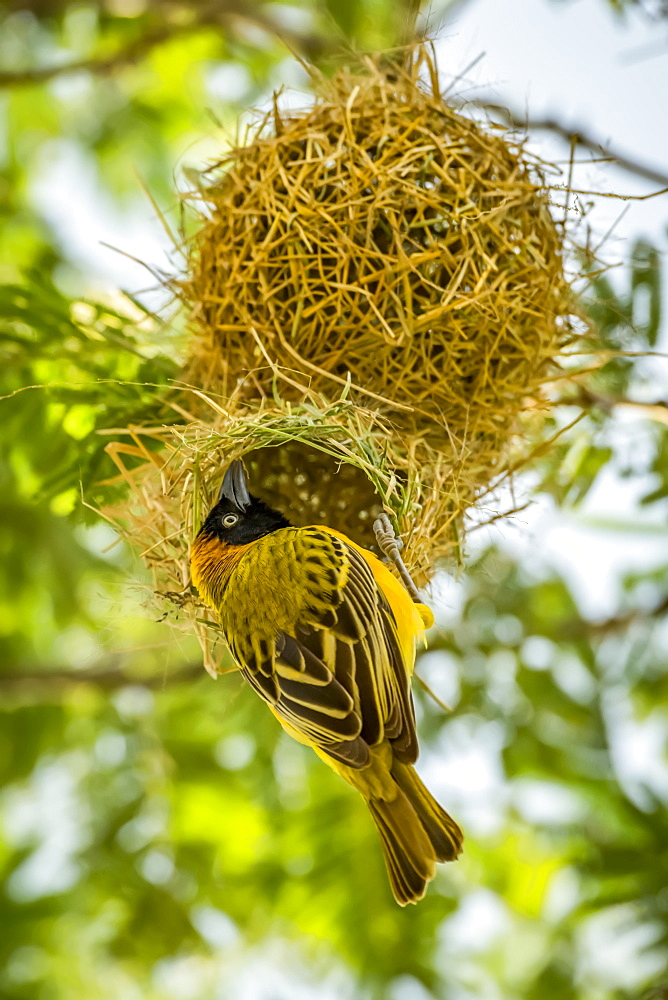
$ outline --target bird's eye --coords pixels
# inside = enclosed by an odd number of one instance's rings
[[[223,517],[222,522],[226,528],[230,528],[236,524],[238,520],[238,515],[232,513],[228,513]]]

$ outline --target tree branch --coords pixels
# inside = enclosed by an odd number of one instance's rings
[[[209,25],[200,20],[189,24],[165,24],[141,36],[123,48],[106,56],[101,56],[54,66],[40,67],[10,72],[0,72],[0,88],[23,86],[47,82],[58,77],[79,72],[88,72],[100,75],[108,74],[133,63],[145,56],[151,49],[176,36],[194,32]]]
[[[619,407],[636,410],[639,416],[661,423],[668,424],[668,402],[661,400],[646,402],[623,399],[616,399],[603,396],[584,386],[578,386],[578,395],[572,399],[559,400],[559,404],[570,405],[576,404],[584,407],[595,406],[607,413]]]
[[[8,72],[0,72],[0,88],[16,87],[43,83],[59,77],[79,72],[86,72],[101,76],[112,73],[138,61],[149,53],[155,47],[178,36],[190,34],[208,28],[229,29],[234,21],[245,21],[253,24],[284,42],[287,46],[302,51],[307,58],[316,59],[332,46],[331,42],[318,36],[300,33],[283,26],[270,15],[261,9],[261,5],[241,0],[215,0],[198,7],[194,5],[187,10],[195,16],[191,20],[171,22],[167,21],[154,29],[145,33],[124,47],[110,54],[53,66],[39,67]]]
[[[624,631],[638,622],[645,623],[663,618],[668,611],[668,597],[652,608],[645,610],[637,609],[596,622],[591,622],[580,620],[564,626],[563,633],[564,638],[573,640],[582,637],[599,637],[618,632]]]
[[[32,696],[35,700],[46,699],[80,684],[89,684],[104,690],[115,690],[122,687],[135,685],[155,689],[186,683],[190,683],[206,675],[201,660],[193,663],[186,664],[173,671],[145,676],[137,676],[129,673],[119,665],[105,667],[97,665],[87,669],[78,670],[70,668],[37,668],[0,673],[0,694],[5,695],[14,694]]]
[[[628,172],[658,184],[663,188],[668,187],[668,173],[661,171],[636,160],[588,135],[586,131],[578,127],[570,127],[552,118],[532,119],[520,114],[506,106],[486,100],[477,100],[470,103],[500,117],[504,124],[512,128],[527,132],[543,130],[552,132],[564,139],[571,145],[586,149],[596,154],[600,158],[614,164]]]

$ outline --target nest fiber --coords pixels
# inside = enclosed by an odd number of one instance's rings
[[[274,365],[308,375],[310,387],[329,395],[348,378],[364,401],[382,396],[405,428],[444,442],[452,432],[463,441],[507,429],[523,397],[537,386],[561,345],[566,297],[558,233],[549,211],[547,194],[517,148],[451,109],[439,96],[434,67],[427,61],[433,88],[429,93],[418,82],[427,53],[408,71],[368,64],[365,76],[342,72],[322,88],[313,108],[304,114],[281,116],[277,109],[265,125],[271,132],[232,152],[212,170],[202,196],[211,215],[195,242],[192,276],[182,285],[199,331],[189,369],[193,384],[228,395],[235,392],[248,399],[270,391]],[[300,392],[286,380],[280,394],[291,398]]]
[[[247,456],[255,490],[281,506],[296,524],[320,519],[370,545],[373,511],[384,503],[408,535],[407,560],[422,580],[459,541],[461,516],[506,468],[509,440],[529,400],[533,409],[570,335],[571,298],[563,270],[561,234],[550,213],[548,192],[538,164],[529,161],[521,146],[457,112],[442,99],[431,51],[419,47],[403,65],[368,58],[362,68],[318,81],[314,104],[300,114],[274,108],[246,144],[234,149],[203,175],[194,199],[203,221],[192,244],[188,273],[176,286],[190,313],[193,336],[183,380],[199,392],[191,421],[172,437],[172,472],[160,487],[176,497],[186,481],[200,490],[195,511],[210,500],[227,460]],[[187,532],[194,528],[192,511],[184,510]],[[185,560],[186,536],[178,559]]]

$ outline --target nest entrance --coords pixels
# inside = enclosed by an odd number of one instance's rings
[[[252,492],[281,512],[297,527],[320,523],[334,528],[344,533],[359,545],[369,548],[374,546],[373,521],[383,510],[382,501],[375,492],[366,474],[360,469],[300,442],[292,441],[278,447],[264,447],[246,454],[243,458],[249,474],[249,485]]]

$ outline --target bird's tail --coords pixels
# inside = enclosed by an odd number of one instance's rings
[[[462,848],[463,834],[458,825],[436,801],[421,781],[412,765],[402,763],[395,760],[392,765],[391,774],[396,795],[391,797],[367,797],[368,805],[379,832],[393,895],[400,905],[416,902],[423,897],[428,883],[434,876],[437,862],[456,860]]]

